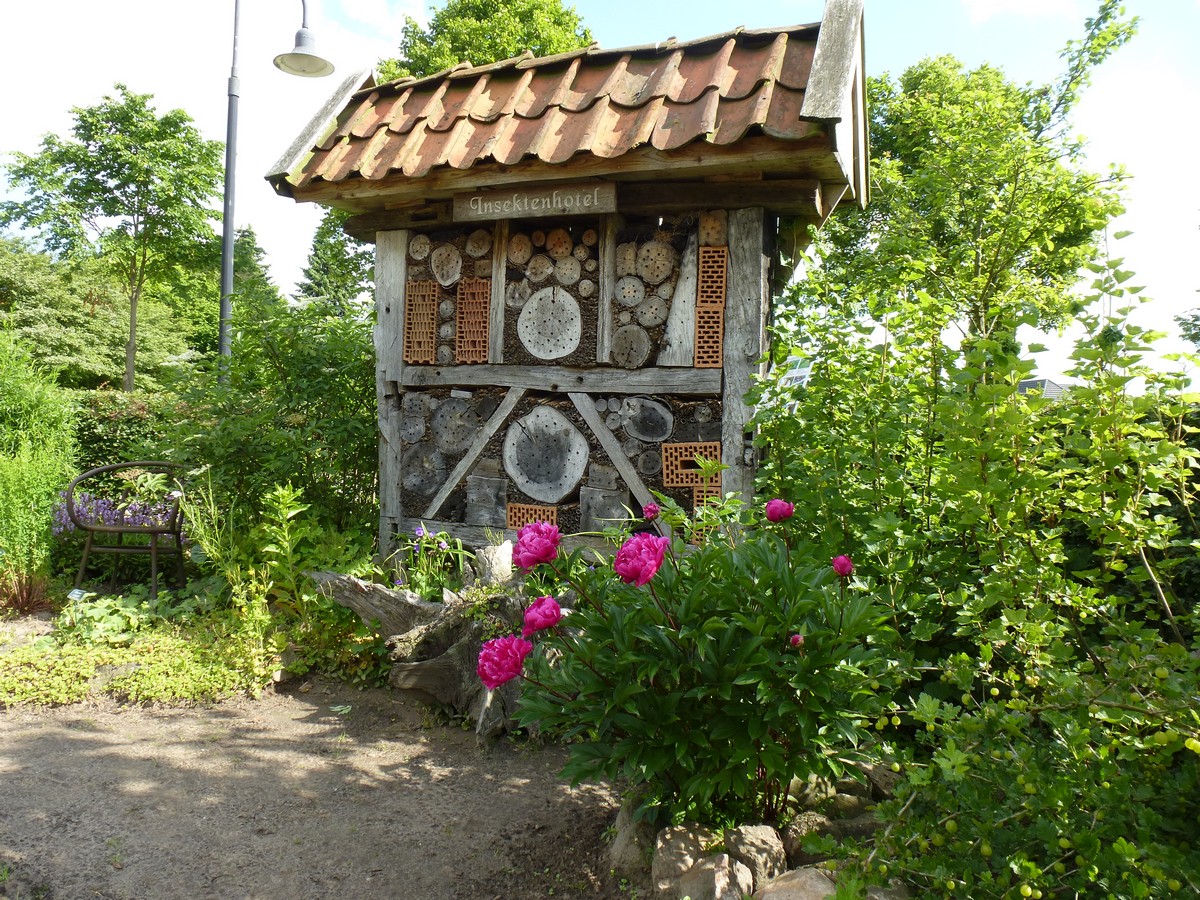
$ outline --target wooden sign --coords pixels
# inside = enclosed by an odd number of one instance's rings
[[[483,191],[455,195],[453,202],[453,217],[456,222],[596,214],[616,212],[616,192],[614,183],[597,183],[588,185],[576,185]]]

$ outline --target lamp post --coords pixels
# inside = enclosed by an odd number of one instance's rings
[[[235,231],[234,224],[234,208],[238,104],[240,89],[238,73],[238,47],[240,0],[234,0],[234,18],[231,73],[228,82],[228,106],[224,185],[224,198],[220,287],[219,352],[221,358],[222,380],[226,377],[228,369],[227,361],[231,354],[231,330]],[[315,42],[307,26],[307,0],[302,0],[302,26],[296,34],[296,42],[293,51],[275,56],[274,65],[285,73],[306,77],[317,77],[329,75],[334,71],[333,65],[315,53]]]

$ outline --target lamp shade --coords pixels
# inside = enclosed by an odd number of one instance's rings
[[[289,74],[307,77],[317,77],[329,75],[334,71],[334,65],[315,53],[315,40],[307,27],[302,27],[297,33],[295,47],[291,52],[278,55],[274,60],[275,67]]]

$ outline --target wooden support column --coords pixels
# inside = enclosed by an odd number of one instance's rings
[[[730,211],[728,219],[729,269],[723,354],[723,404],[722,463],[730,467],[722,475],[722,493],[736,492],[747,504],[753,501],[755,466],[754,451],[749,447],[750,433],[749,423],[754,411],[744,400],[755,376],[765,374],[766,324],[770,298],[768,289],[769,257],[765,248],[765,216],[762,207]]]
[[[503,220],[496,223],[493,236],[493,243],[491,293],[489,317],[489,343],[488,362],[492,364],[503,363],[504,330],[505,324],[505,304],[507,249],[509,237],[509,221]]]
[[[393,551],[403,515],[400,494],[401,467],[400,402],[402,393],[404,304],[409,231],[402,230],[376,233],[375,296],[377,319],[374,333],[377,383],[377,419],[379,430],[379,494],[380,516],[378,546],[380,557],[385,558]]]

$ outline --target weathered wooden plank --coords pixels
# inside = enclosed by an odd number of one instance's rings
[[[488,362],[494,364],[503,363],[503,353],[505,318],[505,299],[509,226],[508,220],[497,222],[493,233],[491,292],[489,315],[489,341]]]
[[[400,207],[364,213],[350,217],[343,225],[343,231],[351,236],[364,241],[375,241],[376,233],[403,229],[431,230],[449,227],[453,224],[450,200],[435,201],[422,200],[415,203],[405,204]]]
[[[311,154],[314,143],[320,140],[340,111],[346,107],[354,94],[362,89],[375,86],[374,72],[369,68],[359,70],[348,75],[310,120],[304,129],[271,168],[266,177],[273,178],[286,175],[299,166]]]
[[[491,438],[502,424],[525,393],[525,389],[514,387],[509,390],[501,404],[489,419],[479,430],[467,450],[425,510],[424,517],[431,518],[436,516],[441,507],[457,485],[468,473]]]
[[[698,271],[698,237],[694,232],[689,238],[681,260],[679,277],[677,281],[657,362],[657,366],[692,367],[694,360],[696,296]]]
[[[405,285],[409,231],[382,232],[376,238],[376,294],[377,320],[374,332],[376,352],[377,401],[377,419],[379,427],[379,490],[380,512],[379,543],[380,552],[385,555],[391,551],[394,521],[403,515],[400,489],[402,444],[399,430],[402,418],[397,407],[400,380],[404,369],[402,358]]]
[[[759,180],[655,184],[625,183],[618,185],[617,193],[619,209],[625,213],[656,213],[662,215],[706,209],[732,209],[761,206],[779,215],[821,216],[821,182],[815,179]]]
[[[459,538],[468,546],[473,547],[489,546],[493,543],[499,529],[483,526],[474,526],[457,523],[408,517],[399,520],[396,526],[399,533],[411,532],[419,525],[427,530],[442,531]],[[590,547],[611,556],[616,548],[603,538],[595,535],[563,535],[560,546],[564,550],[569,551],[577,547]],[[517,529],[508,529],[503,532],[504,538],[515,542],[517,538]]]
[[[837,121],[843,118],[848,97],[861,52],[861,25],[863,10],[863,0],[826,0],[813,60],[800,113],[801,118],[812,121]]]
[[[612,159],[584,155],[571,160],[571,174],[579,179],[614,178],[624,181],[645,180],[663,184],[665,172],[674,180],[700,178],[716,174],[777,173],[798,178],[838,179],[842,173],[832,156],[830,136],[823,127],[815,126],[812,135],[802,140],[786,141],[764,136],[744,139],[728,146],[695,143],[673,150],[662,151],[646,146]],[[454,194],[480,187],[498,187],[526,183],[563,181],[563,166],[531,160],[512,165],[480,163],[465,171],[457,169],[434,170],[420,179],[397,176],[332,184],[318,181],[291,190],[295,200],[324,202],[342,209],[368,211],[372,205],[397,204],[407,201],[448,199]]]
[[[382,376],[382,371],[377,368],[377,419],[379,427],[378,453],[379,457],[378,489],[380,516],[378,548],[384,557],[392,551],[393,521],[402,514],[400,491],[401,467],[401,443],[399,433],[400,411],[396,408],[398,387],[395,382],[387,382]]]
[[[650,368],[635,370],[621,370],[618,375],[613,369],[582,369],[559,366],[536,366],[472,365],[443,367],[427,366],[408,366],[404,368],[402,385],[407,387],[462,386],[522,387],[533,390],[595,392],[622,394],[649,393],[667,393],[716,396],[721,394],[721,371],[671,368]]]
[[[762,375],[764,368],[763,358],[766,347],[766,319],[769,302],[768,281],[768,256],[765,250],[764,212],[760,207],[730,212],[729,219],[730,258],[723,353],[724,377],[722,444],[722,463],[729,467],[722,475],[722,488],[725,493],[737,492],[746,503],[752,502],[754,487],[754,458],[747,458],[746,437],[754,410],[743,399],[750,389],[754,375]]]
[[[499,190],[483,190],[457,194],[453,197],[453,215],[456,222],[580,215],[594,215],[614,212],[616,208],[616,192],[613,183],[574,183]]]
[[[383,373],[386,380],[400,382],[403,369],[403,339],[407,266],[407,250],[410,232],[401,230],[378,233],[376,241],[375,285],[375,299],[378,325],[376,351],[376,365]]]
[[[653,496],[642,481],[638,473],[625,454],[617,439],[606,425],[596,409],[593,399],[587,393],[571,392],[568,395],[606,453],[637,501],[643,506],[654,501]]]
[[[602,218],[601,233],[599,243],[599,292],[596,361],[601,364],[608,364],[610,360],[613,326],[612,307],[614,286],[616,281],[616,240],[620,221],[618,215],[607,215]]]

